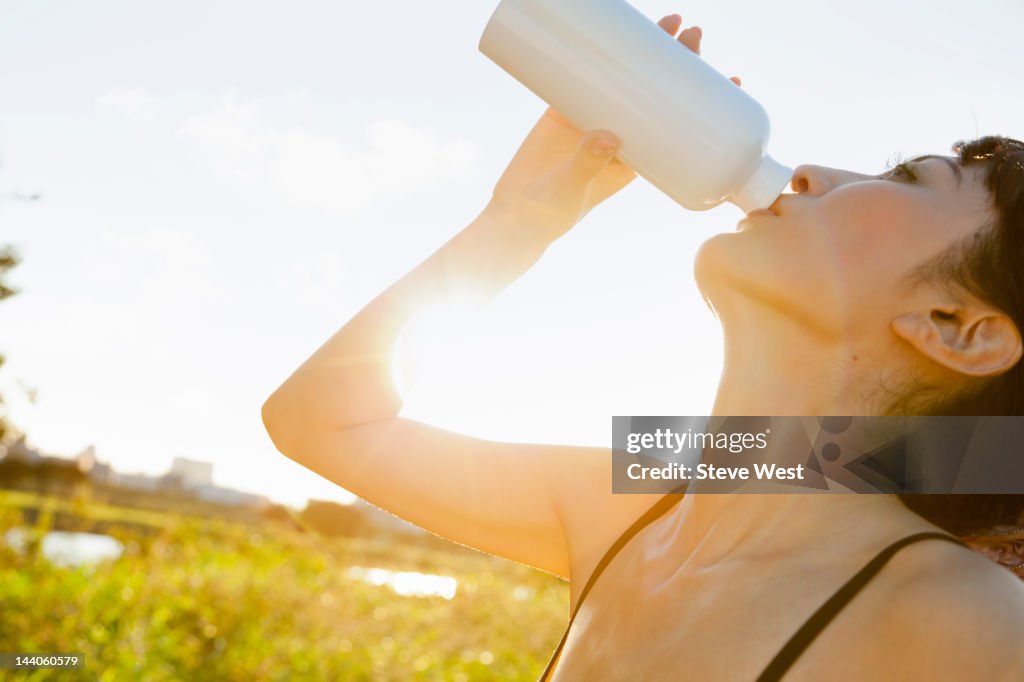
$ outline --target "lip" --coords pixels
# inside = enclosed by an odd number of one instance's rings
[[[779,216],[775,212],[769,209],[755,209],[738,221],[737,226],[737,230],[742,230],[745,224],[751,221],[759,218],[768,217],[774,218]]]

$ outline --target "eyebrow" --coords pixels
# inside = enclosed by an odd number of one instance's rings
[[[938,159],[943,161],[948,165],[959,185],[962,181],[962,171],[959,164],[950,157],[933,154],[926,154],[912,158],[905,163],[911,163],[924,161],[932,159]]]

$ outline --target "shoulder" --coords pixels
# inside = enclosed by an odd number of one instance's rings
[[[1009,571],[970,549],[951,543],[935,541],[905,548],[893,560],[893,580],[889,581],[889,597],[893,606],[886,614],[887,630],[917,652],[938,675],[933,679],[1024,679],[1024,582]]]

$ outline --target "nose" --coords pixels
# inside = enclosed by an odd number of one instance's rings
[[[867,179],[871,177],[866,175],[844,170],[814,165],[800,165],[794,169],[794,173],[791,182],[791,189],[798,194],[807,194],[813,196],[820,196],[843,184]]]

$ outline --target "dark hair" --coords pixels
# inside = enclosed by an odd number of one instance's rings
[[[996,215],[995,222],[928,262],[919,274],[957,284],[1002,311],[1024,333],[1024,142],[999,136],[987,136],[971,141],[958,141],[952,149],[962,167],[979,166]],[[1005,523],[1024,524],[1024,495],[904,495],[900,497],[908,507],[942,528],[957,532]],[[998,376],[972,382],[967,388],[932,402],[925,411],[929,416],[1024,415],[1024,362],[1018,362],[1013,368]]]

